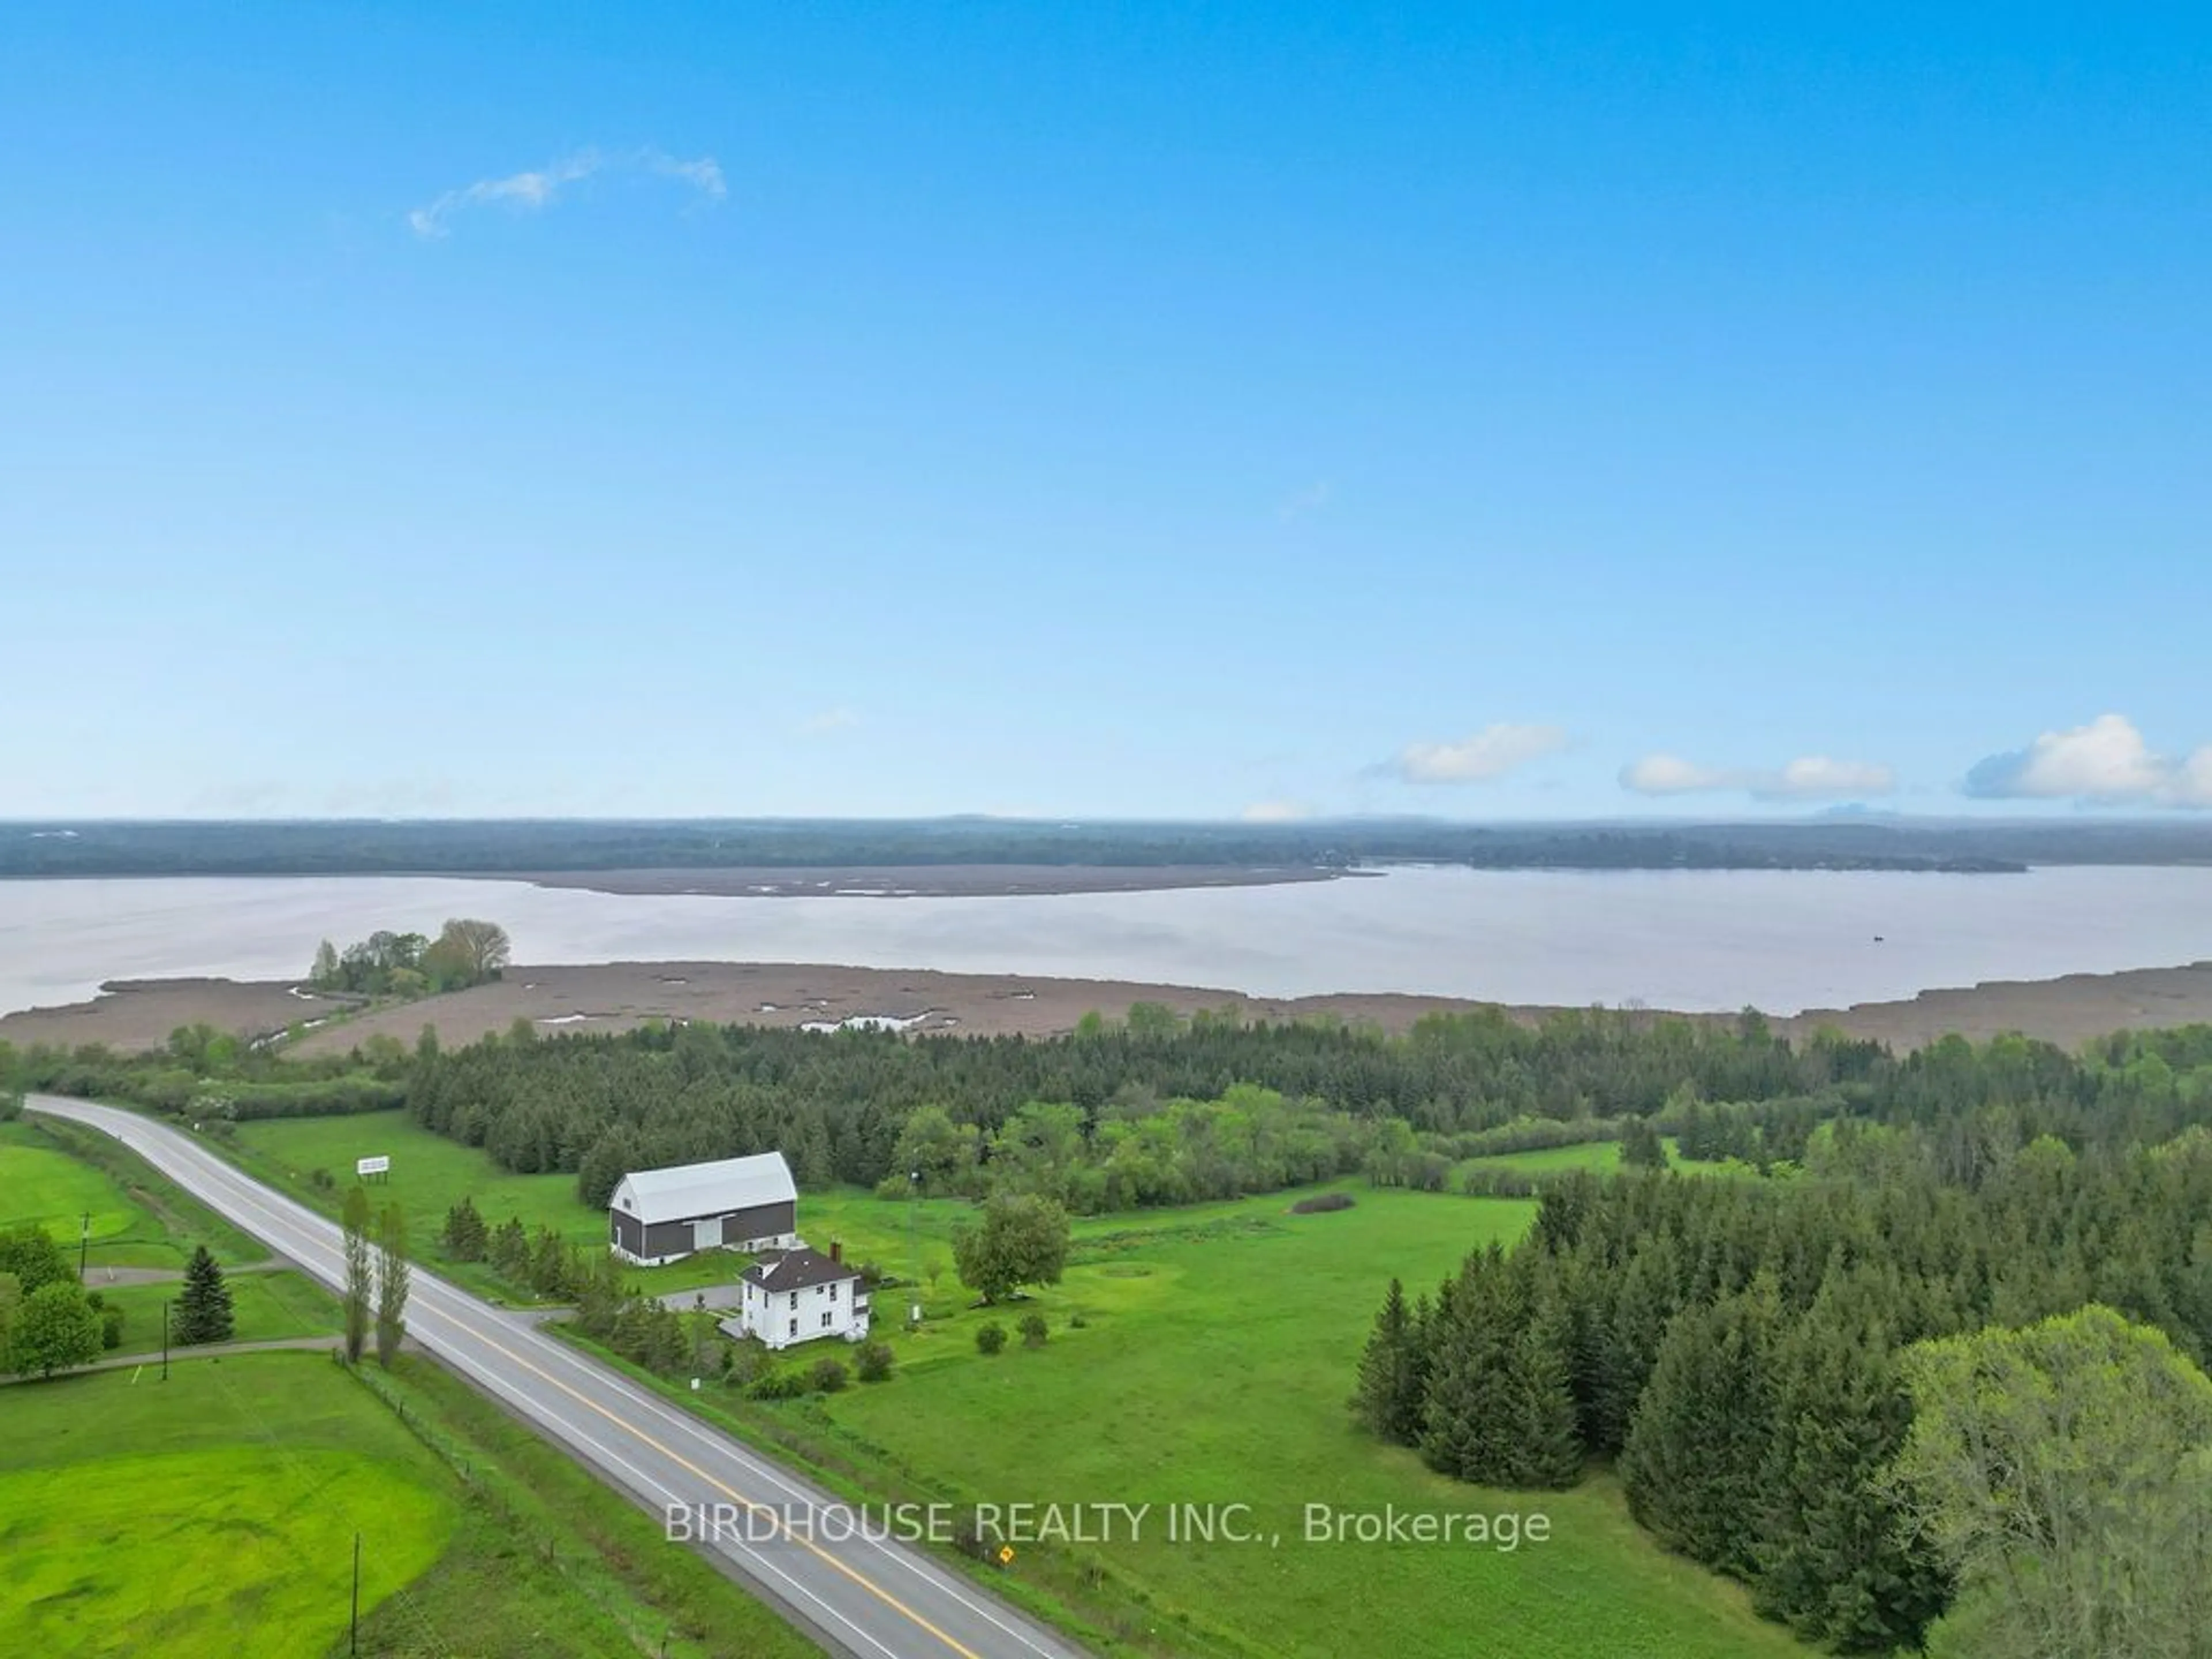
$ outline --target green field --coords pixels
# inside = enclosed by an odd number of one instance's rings
[[[1427,1289],[1476,1244],[1519,1235],[1533,1205],[1346,1187],[1353,1210],[1299,1217],[1281,1195],[1170,1214],[1099,1218],[1080,1227],[1066,1282],[1034,1300],[1053,1327],[1046,1346],[981,1358],[971,1334],[984,1317],[1016,1318],[962,1310],[896,1341],[902,1369],[891,1385],[846,1391],[819,1406],[841,1436],[972,1498],[992,1501],[1243,1504],[1279,1546],[1143,1541],[1091,1547],[1090,1554],[1144,1586],[1157,1613],[1219,1626],[1254,1653],[1550,1656],[1784,1655],[1804,1651],[1783,1630],[1756,1619],[1740,1589],[1668,1554],[1631,1522],[1616,1484],[1602,1474],[1565,1493],[1502,1493],[1466,1486],[1430,1474],[1409,1452],[1380,1446],[1353,1429],[1345,1408],[1357,1356],[1390,1276]],[[1553,1539],[1510,1553],[1454,1546],[1300,1542],[1304,1504],[1364,1510],[1544,1511]],[[900,1237],[899,1206],[858,1198],[836,1206],[841,1224],[864,1245]],[[931,1296],[933,1313],[963,1297]]]
[[[0,1389],[0,1653],[203,1656],[344,1654],[354,1535],[362,1538],[362,1654],[395,1659],[466,1654],[475,1659],[596,1659],[625,1651],[793,1659],[815,1650],[694,1554],[663,1546],[656,1523],[435,1367],[410,1364],[398,1376],[356,1379],[321,1355],[282,1352],[173,1364],[168,1382],[121,1370]],[[404,1408],[413,1432],[379,1393]]]
[[[444,1261],[438,1241],[448,1210],[466,1195],[491,1225],[517,1215],[532,1231],[544,1224],[579,1244],[599,1244],[605,1239],[605,1218],[584,1208],[576,1198],[573,1175],[517,1175],[500,1170],[485,1153],[423,1130],[399,1110],[329,1117],[258,1121],[238,1125],[229,1145],[215,1145],[253,1173],[328,1215],[337,1216],[359,1158],[382,1155],[392,1158],[389,1176],[371,1185],[375,1204],[398,1203],[406,1217],[411,1250],[474,1289],[494,1290],[510,1300],[514,1295],[483,1269]],[[329,1171],[334,1185],[320,1188],[312,1179],[317,1169]]]
[[[1533,1203],[1378,1190],[1348,1182],[1352,1211],[1292,1216],[1290,1195],[1078,1220],[1066,1281],[1034,1300],[1053,1326],[1046,1347],[981,1358],[972,1332],[988,1316],[1012,1326],[1026,1307],[978,1313],[951,1269],[951,1232],[969,1210],[961,1200],[885,1201],[858,1190],[801,1195],[800,1228],[818,1248],[842,1240],[848,1258],[920,1276],[919,1289],[881,1291],[878,1327],[900,1353],[896,1380],[799,1406],[738,1406],[738,1417],[795,1436],[878,1488],[993,1502],[1246,1504],[1280,1547],[1143,1540],[1074,1548],[1110,1582],[1100,1603],[1204,1651],[1326,1655],[1373,1650],[1417,1659],[1480,1650],[1500,1655],[1783,1656],[1807,1650],[1752,1613],[1741,1589],[1662,1551],[1630,1520],[1617,1485],[1601,1470],[1570,1493],[1499,1493],[1450,1483],[1355,1431],[1344,1407],[1358,1351],[1389,1277],[1429,1290],[1481,1242],[1518,1236],[1534,1212]],[[580,1242],[598,1242],[601,1219],[576,1201],[570,1176],[502,1174],[483,1156],[381,1113],[368,1118],[256,1122],[238,1132],[255,1166],[302,1192],[313,1168],[345,1169],[370,1150],[393,1157],[391,1188],[422,1240],[464,1193],[493,1221],[514,1212]],[[1351,1509],[1547,1513],[1552,1540],[1507,1553],[1461,1546],[1302,1542],[1298,1536],[1306,1503]],[[1618,1146],[1598,1142],[1492,1160],[1522,1168],[1611,1167]],[[733,1258],[638,1276],[662,1290],[730,1276]],[[917,1334],[896,1329],[908,1297],[923,1302],[930,1319]]]
[[[1146,1538],[1056,1549],[1052,1561],[1016,1559],[1006,1584],[1018,1594],[1026,1575],[1062,1598],[1076,1583],[1092,1617],[1125,1639],[1200,1653],[1520,1656],[1605,1655],[1610,1659],[1801,1656],[1811,1651],[1753,1613],[1741,1588],[1666,1553],[1632,1522],[1617,1483],[1600,1470],[1571,1492],[1502,1493],[1437,1478],[1412,1453],[1376,1444],[1352,1427],[1345,1407],[1357,1355],[1389,1276],[1428,1289],[1476,1244],[1518,1236],[1534,1204],[1377,1190],[1346,1182],[1353,1210],[1298,1217],[1285,1196],[1079,1221],[1066,1281],[1024,1303],[979,1311],[948,1272],[921,1293],[930,1319],[920,1334],[896,1329],[906,1291],[879,1291],[878,1326],[900,1356],[894,1381],[794,1405],[720,1404],[729,1420],[878,1491],[965,1502],[1155,1504]],[[1464,1545],[1303,1541],[1304,1504],[1371,1511],[1546,1514],[1553,1537],[1506,1553]],[[910,1217],[904,1205],[854,1194],[801,1197],[801,1224],[815,1239],[843,1237],[850,1257],[904,1263]],[[1249,1504],[1249,1525],[1280,1543],[1172,1542],[1163,1533],[1165,1505]],[[1032,1308],[1048,1316],[1047,1346],[981,1357],[972,1334],[988,1318],[1009,1327]],[[924,1264],[940,1255],[958,1204],[925,1205],[913,1218]]]
[[[406,1359],[395,1376],[368,1368],[360,1380],[314,1352],[207,1357],[179,1346],[165,1382],[153,1364],[0,1388],[0,1653],[234,1655],[343,1652],[354,1533],[363,1535],[363,1655],[588,1659],[620,1652],[662,1652],[685,1659],[734,1652],[788,1659],[815,1650],[693,1553],[665,1547],[653,1519],[614,1498],[580,1468],[430,1364]],[[220,1226],[126,1151],[88,1139],[104,1170],[63,1153],[29,1125],[0,1125],[0,1191],[15,1221],[93,1209],[96,1228],[91,1286],[125,1311],[124,1351],[158,1351],[162,1304],[179,1285],[101,1284],[100,1239],[135,1238],[153,1266],[177,1265],[192,1238],[171,1228]],[[321,1287],[293,1271],[230,1273],[237,1341],[336,1332],[337,1304]],[[228,1234],[230,1255],[264,1255],[251,1239]]]
[[[250,1651],[310,1655],[325,1650],[346,1628],[353,1535],[362,1535],[363,1601],[373,1607],[436,1560],[457,1518],[445,1473],[360,1385],[318,1355],[264,1354],[173,1366],[167,1383],[121,1371],[6,1389],[0,1411],[0,1651],[180,1655],[236,1653],[250,1632]]]
[[[295,1271],[234,1273],[226,1276],[233,1303],[234,1328],[230,1341],[244,1342],[337,1334],[342,1328],[337,1302],[323,1287]],[[91,1288],[100,1293],[104,1302],[125,1310],[121,1352],[127,1353],[155,1352],[161,1346],[161,1304],[175,1299],[182,1286],[176,1283],[129,1285],[101,1285],[95,1273]]]
[[[458,1281],[506,1301],[525,1299],[520,1288],[496,1279],[486,1267],[447,1261],[438,1241],[448,1211],[464,1197],[470,1197],[489,1225],[518,1216],[531,1231],[549,1225],[567,1241],[592,1249],[605,1243],[605,1213],[586,1208],[576,1197],[574,1176],[566,1174],[518,1175],[498,1169],[487,1154],[422,1129],[400,1111],[327,1118],[259,1121],[239,1126],[230,1144],[216,1147],[295,1197],[335,1217],[358,1158],[378,1154],[392,1158],[390,1176],[370,1188],[375,1203],[398,1202],[406,1217],[411,1250]],[[657,1294],[733,1281],[747,1258],[720,1251],[656,1269],[633,1269],[631,1284]],[[937,1206],[944,1233],[967,1206],[948,1202]],[[316,1186],[312,1175],[318,1168],[331,1172],[335,1186]],[[811,1200],[802,1200],[805,1215],[819,1217]]]
[[[1457,1169],[1504,1169],[1534,1174],[1573,1170],[1589,1170],[1601,1173],[1613,1172],[1621,1167],[1621,1144],[1616,1140],[1602,1140],[1515,1152],[1490,1155],[1463,1160]],[[1670,1139],[1667,1146],[1670,1157],[1674,1156],[1675,1147]]]
[[[113,1165],[122,1176],[71,1154],[66,1127],[58,1135],[40,1122],[0,1123],[0,1229],[29,1223],[41,1225],[64,1247],[74,1267],[89,1216],[88,1266],[181,1269],[194,1243],[206,1243],[222,1261],[239,1261],[266,1255],[112,1143],[111,1149],[130,1162]]]

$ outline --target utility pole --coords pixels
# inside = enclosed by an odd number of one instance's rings
[[[357,1654],[361,1563],[361,1534],[356,1532],[354,1541],[351,1609],[349,1625],[349,1654]]]
[[[88,1210],[83,1215],[81,1236],[80,1266],[80,1283],[85,1283],[88,1250],[90,1215]]]
[[[169,1353],[169,1300],[165,1299],[162,1303],[162,1359],[161,1381],[166,1382],[168,1378]]]
[[[910,1325],[918,1328],[922,1322],[922,1306],[920,1289],[921,1271],[918,1244],[918,1223],[919,1185],[922,1173],[917,1169],[910,1172],[909,1199],[909,1250],[913,1289],[911,1298]]]

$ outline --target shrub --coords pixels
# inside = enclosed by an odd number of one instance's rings
[[[986,1355],[995,1355],[1003,1350],[1008,1339],[1004,1327],[994,1322],[988,1322],[981,1326],[975,1333],[975,1341],[978,1351]]]
[[[816,1362],[808,1375],[808,1380],[813,1390],[823,1394],[832,1394],[843,1390],[849,1380],[849,1374],[845,1364],[835,1358],[824,1358]]]
[[[764,1372],[754,1380],[746,1391],[750,1398],[765,1401],[789,1400],[801,1396],[807,1391],[807,1380],[796,1371],[770,1370]]]
[[[1031,1311],[1020,1320],[1018,1327],[1025,1346],[1031,1347],[1042,1346],[1048,1338],[1048,1327],[1045,1318],[1041,1313]]]
[[[862,1382],[878,1382],[890,1378],[894,1365],[894,1353],[889,1344],[879,1340],[870,1340],[860,1345],[855,1357],[857,1377]]]
[[[120,1347],[125,1321],[125,1313],[122,1308],[106,1304],[100,1291],[88,1292],[86,1300],[100,1316],[101,1330],[101,1347],[106,1351],[113,1351]]]
[[[335,1186],[335,1180],[330,1170],[325,1168],[318,1167],[310,1173],[310,1182],[319,1190],[332,1190]]]
[[[1068,1323],[1071,1329],[1079,1329],[1087,1328],[1089,1322],[1086,1318],[1080,1311],[1071,1314]]]
[[[1291,1212],[1296,1214],[1329,1212],[1350,1209],[1356,1202],[1351,1194],[1339,1192],[1321,1194],[1299,1200],[1291,1206]]]

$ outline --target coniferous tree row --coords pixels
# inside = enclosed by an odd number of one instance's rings
[[[2212,1355],[2212,1132],[2197,1126],[2160,1141],[2075,1148],[2050,1135],[2018,1144],[2020,1113],[1996,1107],[1911,1129],[1841,1122],[1814,1137],[1802,1171],[1779,1181],[1644,1173],[1571,1178],[1547,1194],[1527,1239],[1510,1252],[1494,1244],[1470,1256],[1419,1317],[1393,1285],[1360,1364],[1352,1405],[1374,1433],[1411,1447],[1437,1469],[1489,1486],[1540,1486],[1571,1483],[1589,1455],[1612,1456],[1636,1518],[1668,1546],[1751,1584],[1760,1611],[1843,1651],[1909,1648],[1947,1603],[1948,1577],[1929,1544],[1904,1526],[1904,1495],[1887,1474],[1913,1424],[1903,1365],[1912,1344],[1996,1328],[2024,1327],[2099,1303],[2166,1336],[2199,1367]]]
[[[1677,1136],[1687,1159],[1738,1158],[1763,1169],[1804,1161],[1822,1125],[1837,1121],[1924,1132],[1914,1147],[1946,1180],[1971,1187],[2009,1153],[2045,1134],[2080,1149],[2166,1139],[2191,1122],[2212,1123],[2212,1027],[2122,1036],[2078,1056],[2018,1037],[1977,1046],[1954,1038],[1904,1056],[1828,1033],[1793,1047],[1753,1015],[1729,1024],[1599,1012],[1563,1013],[1527,1026],[1496,1012],[1429,1017],[1403,1037],[1322,1022],[1266,1025],[1214,1016],[1186,1022],[1139,1004],[1128,1021],[1057,1039],[927,1037],[692,1024],[606,1036],[488,1040],[457,1050],[428,1045],[391,1072],[415,1117],[520,1172],[575,1171],[585,1201],[601,1204],[625,1170],[779,1146],[804,1184],[904,1182],[920,1167],[928,1189],[981,1196],[1007,1175],[1081,1212],[1235,1196],[1356,1171],[1391,1184],[1442,1188],[1455,1161],[1526,1145],[1632,1133],[1634,1162],[1665,1158],[1652,1131]]]

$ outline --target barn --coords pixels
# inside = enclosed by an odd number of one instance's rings
[[[659,1266],[711,1248],[751,1250],[797,1248],[795,1184],[781,1152],[758,1155],[629,1173],[617,1185],[610,1202],[611,1243],[616,1255],[639,1265]]]

